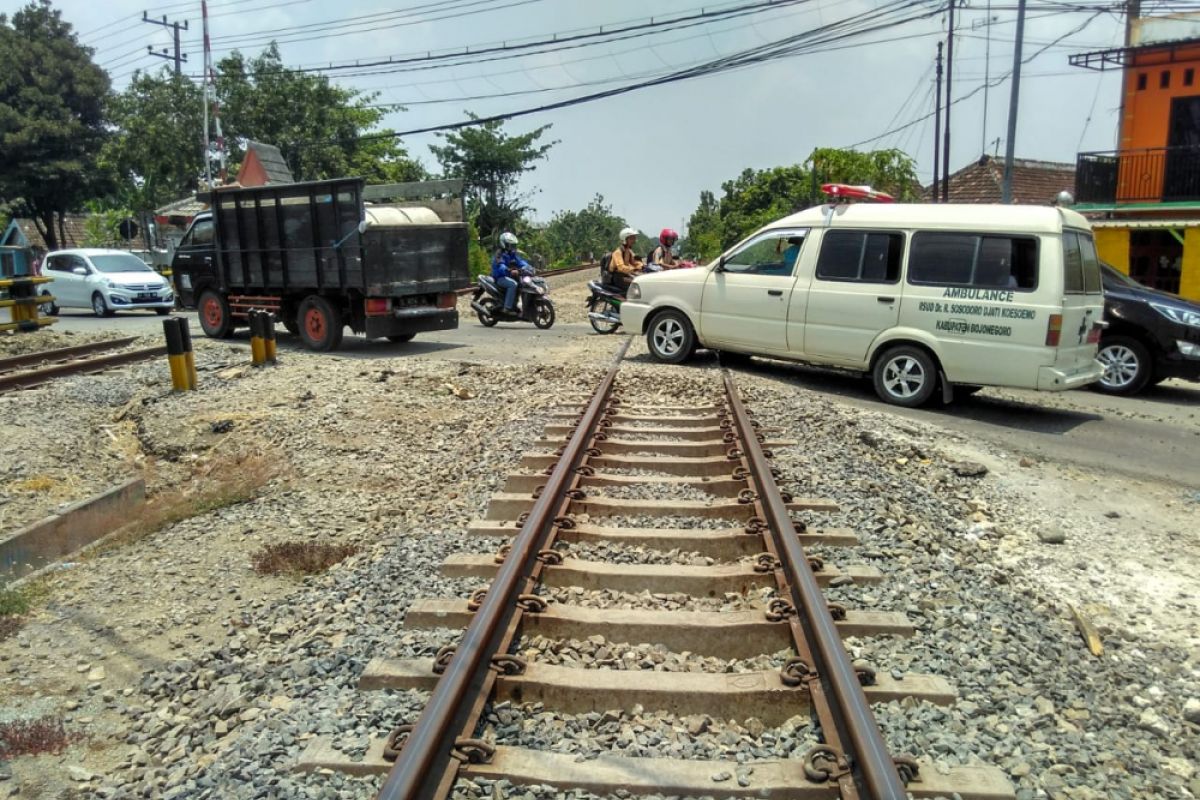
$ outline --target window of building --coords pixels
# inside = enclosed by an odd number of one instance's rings
[[[1194,81],[1194,68],[1188,68],[1184,70],[1183,82],[1185,86],[1192,86]]]
[[[1147,89],[1147,77],[1145,73],[1140,73],[1137,77],[1137,90],[1141,91]]]
[[[1160,72],[1160,88],[1165,89],[1170,88],[1170,78],[1171,74],[1169,70],[1164,70]]]
[[[914,235],[910,250],[908,280],[914,284],[1000,288],[1027,291],[1035,289],[1038,283],[1038,240],[1032,237],[961,233],[920,232]]]
[[[816,270],[816,278],[823,280],[874,283],[895,283],[899,281],[904,243],[904,234],[860,231],[828,231],[823,238]]]

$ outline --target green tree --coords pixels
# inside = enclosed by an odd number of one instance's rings
[[[285,67],[274,42],[257,57],[248,59],[237,50],[217,64],[217,94],[222,106],[222,124],[234,164],[242,158],[241,142],[248,139],[278,146],[296,180],[316,180],[359,174],[373,182],[425,176],[424,168],[411,160],[391,131],[374,129],[387,111],[371,104],[378,96],[374,93],[363,94],[331,83],[327,76],[293,71]]]
[[[0,195],[20,213],[31,215],[50,248],[57,248],[62,232],[62,214],[76,208],[98,192],[95,156],[105,139],[104,102],[110,87],[108,75],[92,62],[92,49],[80,45],[72,28],[46,0],[36,0],[15,13],[11,19],[0,13],[0,165]]]
[[[876,151],[865,153],[827,148],[815,149],[806,163],[763,170],[746,169],[737,178],[723,183],[719,200],[710,192],[702,192],[699,205],[689,221],[687,252],[707,261],[765,224],[822,201],[814,192],[815,185],[831,182],[869,185],[892,194],[901,202],[919,199],[920,186],[912,159],[898,150]]]
[[[557,266],[568,266],[592,259],[598,259],[602,254],[616,248],[619,231],[627,224],[624,219],[614,214],[602,195],[597,194],[584,209],[577,211],[559,211],[540,233],[539,239],[545,251],[543,255],[550,264]]]
[[[196,190],[204,174],[203,145],[203,90],[187,78],[178,77],[165,68],[161,74],[140,73],[135,75],[126,90],[113,96],[109,109],[109,118],[116,130],[100,154],[101,165],[114,173],[114,201],[118,206],[150,211]]]
[[[545,125],[527,133],[510,136],[503,131],[503,122],[498,120],[483,123],[441,135],[446,144],[442,146],[430,145],[431,150],[441,164],[445,177],[464,179],[468,211],[484,240],[494,245],[502,230],[516,228],[527,209],[524,204],[527,197],[519,192],[517,181],[525,173],[534,170],[537,161],[546,158],[555,141],[539,144],[538,140],[551,126]],[[468,112],[472,119],[478,118]]]

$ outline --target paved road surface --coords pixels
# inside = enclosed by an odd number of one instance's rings
[[[1057,395],[1018,390],[987,389],[948,408],[909,410],[886,406],[877,399],[867,381],[851,375],[771,361],[754,360],[746,369],[767,378],[836,396],[850,404],[927,422],[970,436],[976,436],[1012,450],[1058,461],[1108,469],[1128,475],[1200,489],[1200,384],[1170,381],[1136,398],[1111,397],[1085,390]],[[502,324],[488,330],[466,316],[459,329],[419,335],[413,342],[398,345],[347,335],[339,355],[353,358],[394,357],[401,354],[418,358],[483,359],[517,362],[582,356],[580,344],[602,344],[586,323],[558,323],[550,331],[540,331],[527,324]],[[161,330],[161,319],[148,312],[128,313],[100,320],[82,311],[63,311],[57,330],[93,331],[105,329],[151,334]],[[689,368],[713,368],[716,359],[702,352]],[[301,346],[280,328],[279,345],[282,352]],[[586,348],[592,353],[614,349],[620,337],[604,337],[604,347]],[[189,312],[194,336],[201,335],[194,313]],[[249,343],[244,330],[231,342]],[[645,359],[644,346],[635,345],[633,353]]]

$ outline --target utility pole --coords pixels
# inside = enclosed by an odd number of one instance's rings
[[[1026,0],[1019,0],[1014,52],[1014,64],[1012,72],[1012,84],[1006,146],[1006,158],[1004,172],[1002,194],[1002,202],[1006,204],[1012,203],[1012,188],[1016,131],[1022,59],[1023,31],[1025,22]]]
[[[168,23],[165,13],[160,20],[148,18],[148,13],[144,11],[142,22],[159,25],[173,30],[174,51],[173,55],[165,48],[160,52],[154,52],[152,46],[147,46],[148,53],[153,56],[174,61],[174,74],[180,77],[182,62],[187,62],[187,55],[181,53],[180,30],[188,30],[188,23],[186,19],[181,26],[178,21]]]
[[[943,202],[949,202],[950,151],[951,147],[951,116],[952,94],[952,75],[954,44],[954,23],[955,7],[958,0],[949,0],[946,70],[946,89],[945,122],[942,161],[943,190],[942,195]]]
[[[942,68],[943,43],[939,41],[937,45],[936,67],[935,112],[934,146],[932,196],[932,202],[938,202],[940,189],[939,180],[940,152],[941,121],[942,83]]]
[[[986,153],[987,120],[988,114],[990,77],[990,27],[992,22],[991,11],[991,0],[988,0],[987,5],[985,24],[985,73],[984,86],[983,109],[981,132],[981,155]]]

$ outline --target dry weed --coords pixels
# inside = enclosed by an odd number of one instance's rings
[[[34,720],[21,720],[0,724],[0,757],[7,759],[25,755],[35,755],[47,753],[59,754],[70,744],[72,737],[67,733],[61,719],[52,717],[45,717]]]
[[[308,575],[320,573],[346,558],[358,552],[359,548],[353,545],[341,545],[296,541],[287,541],[266,545],[252,556],[253,569],[260,574],[271,574]]]

